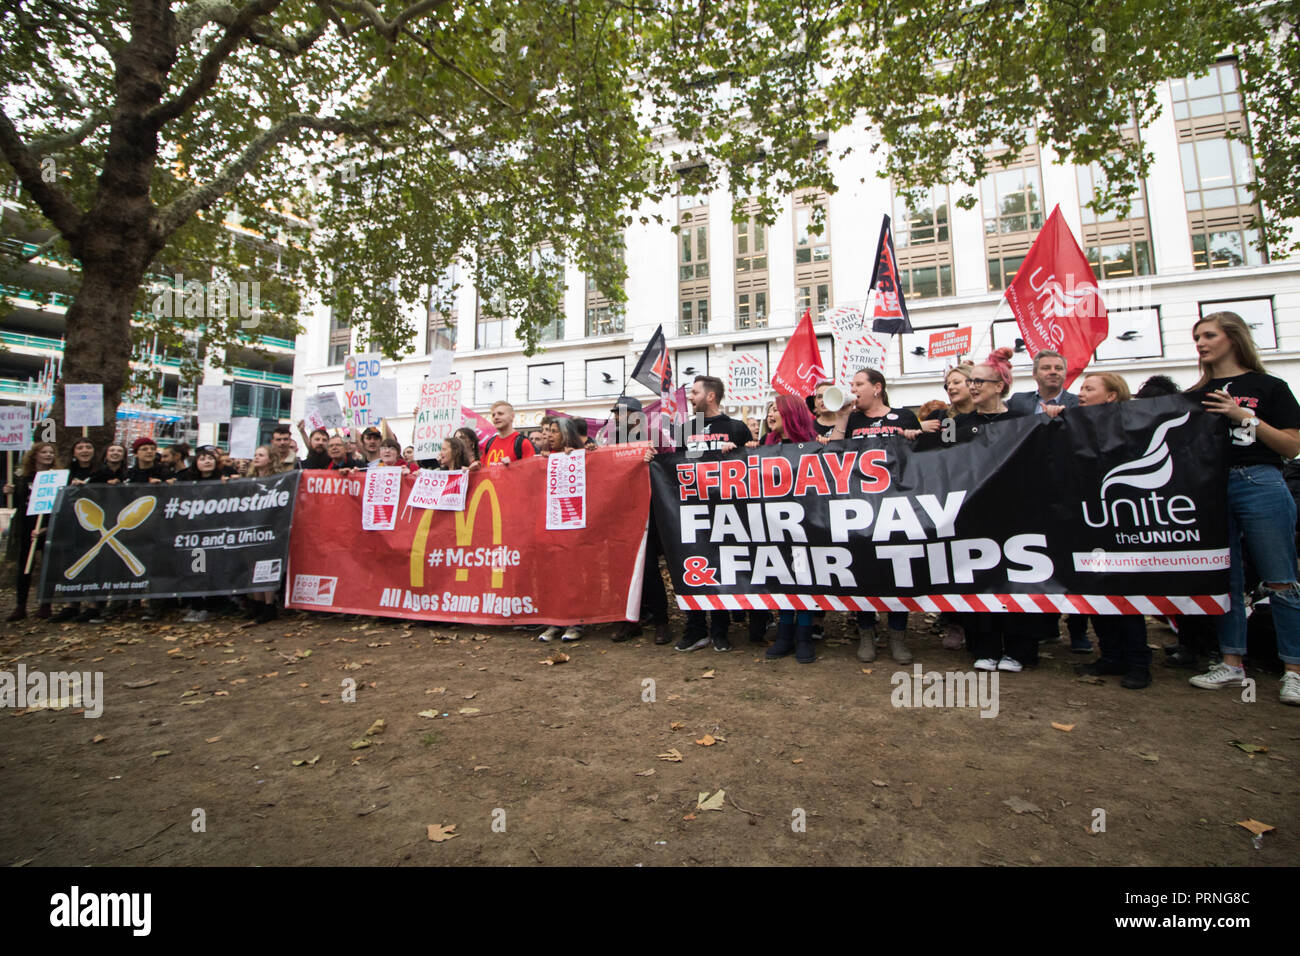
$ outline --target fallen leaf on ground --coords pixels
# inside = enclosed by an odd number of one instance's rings
[[[305,688],[309,686],[309,683],[305,682],[302,682],[297,685],[301,688]]]
[[[301,759],[292,761],[292,765],[296,767],[303,766],[313,766],[320,760],[320,754],[310,759]]]
[[[567,662],[570,660],[570,656],[562,652],[558,651],[548,658],[538,662],[540,664],[550,666]]]
[[[473,768],[473,771],[476,772],[483,770],[490,769],[490,765],[478,765]]]
[[[457,826],[453,824],[451,825],[429,825],[427,828],[428,839],[433,842],[444,842],[460,835],[453,832]]]
[[[873,669],[869,668],[862,668],[861,671],[864,674],[869,674],[873,673]]]
[[[706,734],[703,738],[695,740],[695,743],[706,747],[715,745],[717,741],[712,735]]]
[[[386,727],[385,719],[377,719],[364,734],[365,737],[369,737],[374,735],[381,734],[385,731]]]
[[[442,694],[446,692],[446,687],[436,687],[426,690],[425,693],[426,695],[431,694]]]
[[[680,695],[673,694],[669,694],[666,699],[670,701],[679,700],[681,699]]]
[[[1150,751],[1142,751],[1140,750],[1135,753],[1142,759],[1149,762],[1158,762],[1158,755]]]
[[[102,742],[108,738],[104,735],[100,734],[96,734],[95,736],[91,738],[91,743],[98,743]]]
[[[675,721],[670,723],[670,730],[676,731],[683,729],[685,725],[684,722],[679,721]]]
[[[652,775],[655,773],[654,769],[646,769],[648,770],[637,771],[634,775],[643,777]]]
[[[470,707],[464,707],[459,709],[458,713],[464,715],[475,714],[480,712],[480,708]]]
[[[160,758],[171,754],[173,752],[163,749],[165,750],[157,750],[152,752],[151,756],[155,758]]]
[[[803,758],[794,758],[792,761],[793,764],[801,764],[804,762]]]
[[[682,754],[674,748],[673,748],[668,751],[657,755],[659,759],[665,760],[671,762],[681,762],[683,758]]]
[[[350,744],[350,749],[354,751],[367,748],[371,746],[371,741],[367,739],[364,739],[355,741]]]
[[[1013,796],[1001,802],[1012,809],[1015,813],[1019,814],[1027,812],[1042,812],[1040,808],[1034,804],[1020,798]]]
[[[1065,732],[1069,732],[1073,730],[1076,725],[1074,724],[1065,724],[1056,722],[1052,722],[1051,725],[1054,729]]]
[[[127,682],[123,686],[130,689],[139,689],[152,686],[159,682],[155,679],[147,679],[143,680]]]
[[[1237,740],[1232,740],[1231,744],[1241,750],[1249,754],[1262,753],[1267,753],[1268,749],[1266,746],[1244,742]]]
[[[701,675],[701,679],[715,679],[715,669],[711,669],[706,671]]]
[[[478,692],[474,691],[464,695],[463,699],[468,700],[474,699]]]
[[[217,735],[217,736],[206,738],[205,742],[210,744],[221,740],[223,735]]]
[[[683,821],[689,821],[697,819],[697,814],[691,813],[683,816]]]
[[[711,796],[706,793],[699,793],[696,810],[710,810],[721,811],[724,805],[725,791],[721,789]]]
[[[229,691],[220,690],[213,692],[213,696],[229,696]]]
[[[873,779],[871,781],[872,785],[881,788],[885,788],[889,786],[887,782],[881,780]]]
[[[186,698],[196,696],[198,692],[194,690],[185,690],[181,695],[182,698]]]
[[[417,717],[432,719],[438,717],[439,715],[438,711],[434,710],[425,710],[418,712]]]
[[[1258,836],[1275,829],[1275,827],[1260,822],[1253,819],[1248,819],[1243,821],[1238,821],[1237,825],[1246,829]]]

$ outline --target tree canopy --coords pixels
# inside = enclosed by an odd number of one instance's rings
[[[56,233],[47,251],[75,264],[78,287],[68,318],[65,381],[103,381],[114,405],[126,380],[131,340],[155,335],[179,349],[194,330],[216,356],[251,331],[240,316],[157,316],[149,274],[259,282],[267,311],[255,334],[289,334],[302,293],[315,292],[389,357],[410,352],[416,331],[403,304],[425,303],[452,262],[463,261],[530,350],[561,307],[554,257],[577,262],[615,302],[622,299],[623,267],[614,237],[638,218],[645,199],[722,184],[772,217],[782,196],[807,186],[833,191],[825,134],[848,125],[870,128],[885,151],[885,173],[902,189],[958,183],[964,205],[990,166],[1036,137],[1073,163],[1100,162],[1111,185],[1100,204],[1124,206],[1150,160],[1140,141],[1121,136],[1123,126],[1149,123],[1160,110],[1156,90],[1165,79],[1204,72],[1224,53],[1240,56],[1247,107],[1258,120],[1252,140],[1272,251],[1292,248],[1282,220],[1300,212],[1294,157],[1300,152],[1291,90],[1300,76],[1295,29],[1300,0],[1240,6],[1230,0],[1123,0],[1101,5],[1052,0],[632,0],[246,0],[0,0],[0,149],[31,215]]]

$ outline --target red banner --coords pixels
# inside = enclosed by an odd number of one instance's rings
[[[586,528],[547,532],[546,458],[538,457],[471,473],[464,512],[407,508],[414,473],[404,474],[396,528],[390,532],[361,530],[363,471],[341,477],[330,471],[305,471],[299,485],[289,546],[286,606],[302,609],[481,624],[571,625],[636,619],[639,610],[644,541],[649,507],[648,467],[644,462],[644,445],[620,445],[586,452]]]
[[[812,322],[810,309],[806,309],[787,345],[772,380],[772,386],[776,392],[802,398],[813,393],[818,382],[830,377],[822,366],[822,360]]]
[[[1045,349],[1058,352],[1066,360],[1067,370],[1064,386],[1068,387],[1090,363],[1095,350],[1108,334],[1107,310],[1100,296],[1090,264],[1062,217],[1058,205],[1051,214],[1005,294],[1030,355]]]
[[[933,358],[968,354],[971,350],[972,327],[952,329],[931,333],[928,344],[928,357]]]

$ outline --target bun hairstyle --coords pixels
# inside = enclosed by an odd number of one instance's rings
[[[1004,386],[1002,393],[1004,395],[1009,393],[1012,385],[1012,373],[1010,361],[1015,352],[1009,347],[1001,347],[990,353],[985,363],[987,365],[996,371]]]

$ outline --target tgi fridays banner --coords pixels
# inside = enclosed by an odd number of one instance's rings
[[[408,499],[416,477],[404,474],[395,527],[390,531],[361,531],[364,482],[360,476],[340,477],[331,472],[305,471],[298,495],[287,585],[288,605],[296,608],[454,622],[562,625],[635,619],[639,609],[649,496],[643,444],[587,450],[585,458],[584,528],[547,531],[548,460],[540,457],[470,473],[465,510],[457,512],[408,507]]]
[[[66,487],[50,526],[41,583],[43,601],[220,595],[277,589],[281,580],[299,471],[264,478],[157,485],[118,485],[90,484]]]
[[[679,604],[682,608],[884,610],[923,612],[1055,612],[1111,614],[1221,614],[1228,606],[1226,422],[1178,396],[1071,410],[1055,420],[1040,416],[986,424],[967,442],[917,453],[901,442],[879,439],[772,446],[713,457],[660,456],[650,464],[655,512]]]

